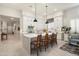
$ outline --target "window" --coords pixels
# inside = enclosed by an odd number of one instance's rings
[[[74,33],[75,31],[75,20],[71,20],[71,24],[70,22],[71,28],[71,32]]]
[[[76,30],[78,34],[79,32],[79,19],[77,19],[76,22]]]
[[[73,21],[72,19],[70,23],[71,27],[71,31],[72,33],[76,32],[79,33],[79,19],[73,19]]]
[[[53,30],[54,26],[54,22],[50,23],[48,23],[48,29],[49,31]]]

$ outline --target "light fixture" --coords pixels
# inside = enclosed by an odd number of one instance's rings
[[[35,4],[35,18],[33,22],[37,22],[36,15],[36,2]]]
[[[45,7],[46,7],[46,22],[44,23],[48,24],[47,15],[47,6],[48,8],[47,3]]]
[[[46,24],[48,24],[48,21],[46,21]]]
[[[35,17],[34,22],[37,22],[37,19]]]

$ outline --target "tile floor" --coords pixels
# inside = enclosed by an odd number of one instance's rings
[[[22,42],[22,40],[21,40],[19,35],[15,34],[16,35],[10,35],[8,36],[8,40],[4,40],[2,43],[0,40],[0,56],[27,56],[27,52],[26,51],[23,47]],[[53,47],[54,48],[49,47],[49,50],[48,48],[46,52],[44,51],[40,53],[40,56],[76,56],[73,54],[69,53],[66,51],[64,51],[58,48],[64,44],[64,42],[60,40],[58,40],[58,45]]]
[[[66,44],[62,41],[58,40],[58,45],[53,46],[53,48],[49,47],[49,49],[45,52],[43,52],[39,55],[42,56],[77,56],[66,51],[61,50],[60,47],[61,46],[64,44]]]
[[[22,41],[20,40],[20,36],[18,35],[9,35],[8,38],[8,40],[5,40],[1,42],[0,40],[0,55],[3,56],[19,56],[28,55],[26,54],[26,50],[24,50],[24,48],[22,46]]]

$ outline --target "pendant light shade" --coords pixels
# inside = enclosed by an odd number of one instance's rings
[[[48,21],[46,21],[46,24],[48,24]]]
[[[33,22],[37,22],[36,15],[36,3],[35,5],[35,18]]]
[[[37,19],[35,17],[34,22],[37,22]]]

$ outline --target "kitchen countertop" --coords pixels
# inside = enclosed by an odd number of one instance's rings
[[[30,38],[38,37],[36,36],[40,34],[35,33],[25,33],[24,36]],[[42,33],[42,36],[45,36],[46,33]],[[48,33],[50,35],[53,33]]]

